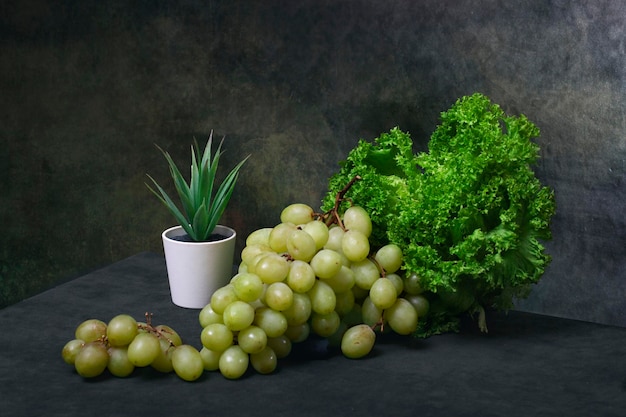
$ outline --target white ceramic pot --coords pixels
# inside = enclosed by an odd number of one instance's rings
[[[214,232],[227,237],[225,239],[207,242],[186,242],[173,239],[175,237],[187,234],[182,227],[178,226],[167,229],[162,234],[163,243],[172,302],[180,307],[200,309],[208,304],[214,291],[228,283],[232,276],[236,234],[234,230],[225,226],[218,225]]]

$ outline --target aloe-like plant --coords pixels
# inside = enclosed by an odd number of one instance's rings
[[[212,152],[213,132],[210,133],[205,149],[202,154],[195,138],[191,150],[192,155],[190,181],[187,183],[177,166],[169,154],[160,147],[156,145],[166,158],[172,178],[182,206],[182,211],[154,178],[147,174],[157,190],[145,183],[149,190],[154,193],[176,219],[192,240],[197,241],[206,241],[210,237],[218,223],[232,195],[241,168],[249,156],[244,159],[233,168],[219,185],[216,185],[216,176],[220,157],[223,153],[222,149],[223,137],[214,155]]]

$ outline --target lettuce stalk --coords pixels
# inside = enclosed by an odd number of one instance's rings
[[[511,308],[515,299],[527,296],[533,284],[538,282],[551,260],[541,241],[551,240],[550,221],[556,210],[553,190],[540,183],[532,168],[539,156],[539,147],[532,140],[539,136],[539,129],[523,115],[510,117],[481,93],[459,99],[449,110],[441,114],[441,121],[430,138],[427,152],[413,153],[411,135],[396,128],[379,136],[371,143],[361,140],[340,165],[340,170],[329,179],[329,191],[322,202],[322,208],[330,206],[332,196],[356,174],[363,178],[353,185],[345,197],[370,212],[374,229],[371,238],[373,247],[395,242],[403,251],[403,270],[405,274],[418,274],[421,285],[431,302],[430,314],[420,320],[419,335],[424,336],[457,329],[461,313],[479,313],[479,327],[485,332],[484,308],[503,310]]]

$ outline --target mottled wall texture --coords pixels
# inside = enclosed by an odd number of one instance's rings
[[[329,177],[359,138],[371,139],[395,126],[412,133],[416,151],[424,150],[440,114],[462,96],[481,91],[511,114],[526,114],[540,129],[541,160],[536,168],[537,176],[556,191],[558,210],[553,222],[553,240],[546,246],[554,259],[543,279],[518,309],[615,325],[626,326],[626,225],[624,221],[626,157],[626,2],[619,0],[519,0],[279,1],[185,0],[181,1],[7,0],[0,5],[0,221],[0,297],[4,306],[81,273],[143,251],[161,252],[160,232],[174,222],[145,187],[146,173],[167,182],[167,169],[155,143],[170,151],[181,164],[187,162],[193,137],[204,140],[211,130],[226,138],[224,168],[252,153],[223,222],[236,228],[242,241],[255,228],[276,225],[281,209],[290,202],[304,202],[318,207]]]

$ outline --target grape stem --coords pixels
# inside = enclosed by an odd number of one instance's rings
[[[173,347],[176,344],[168,337],[164,334],[170,332],[166,329],[159,329],[155,328],[152,324],[153,313],[145,312],[145,318],[146,324],[138,324],[138,328],[149,332],[154,334],[158,337],[164,339]]]
[[[338,192],[336,196],[335,201],[333,208],[328,211],[320,216],[327,226],[334,224],[336,224],[344,230],[345,230],[345,226],[344,226],[339,213],[339,208],[342,202],[347,201],[352,201],[344,197],[345,195],[355,182],[361,179],[360,175],[356,175],[349,181],[343,189]]]
[[[380,263],[375,257],[376,256],[371,256],[367,257],[376,265],[380,273],[382,278],[386,277],[386,272],[382,265]]]
[[[377,322],[370,326],[372,329],[372,330],[376,331],[376,328],[379,327],[381,334],[384,330],[384,317],[383,319],[384,311],[381,315],[380,319]]]

